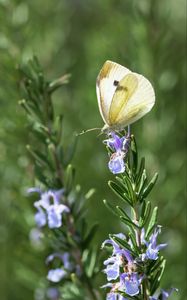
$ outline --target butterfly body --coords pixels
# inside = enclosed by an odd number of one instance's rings
[[[106,61],[101,70],[98,76],[97,80],[96,87],[99,109],[102,117],[105,124],[102,131],[110,131],[115,130],[119,131],[142,117],[151,110],[155,102],[155,97],[154,90],[150,82],[143,76],[137,73],[135,73],[124,67],[116,63],[110,61]]]

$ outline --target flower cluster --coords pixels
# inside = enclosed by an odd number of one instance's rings
[[[28,193],[35,193],[33,192],[39,193],[40,197],[39,201],[34,202],[34,205],[37,210],[36,214],[35,215],[35,220],[38,227],[42,227],[48,224],[48,227],[52,229],[53,228],[58,228],[62,226],[62,214],[65,213],[69,213],[70,211],[69,207],[68,206],[61,203],[61,198],[63,195],[64,190],[63,189],[59,190],[51,190],[44,192],[43,192],[38,188],[30,188],[29,190],[28,188]]]
[[[116,134],[117,133],[111,132],[109,133],[109,137],[106,141],[105,139],[104,142],[110,150],[110,152],[113,154],[110,154],[110,159],[108,165],[109,168],[112,173],[115,174],[123,173],[125,170],[125,164],[124,159],[128,151],[129,145],[129,139],[130,139],[129,135],[121,137]]]
[[[146,247],[146,252],[141,255],[141,257],[143,261],[147,259],[153,260],[157,260],[159,256],[159,251],[167,246],[167,244],[166,243],[157,245],[157,237],[160,232],[161,234],[161,226],[157,226],[154,231],[154,232],[150,237],[148,243],[145,239],[145,232],[144,228],[142,229],[141,234],[141,244],[145,245]]]
[[[126,299],[121,294],[126,293],[127,295],[134,296],[139,294],[139,290],[142,279],[142,276],[138,274],[137,269],[136,262],[133,258],[129,251],[126,250],[119,247],[119,246],[112,238],[105,241],[102,245],[103,248],[107,244],[112,245],[113,249],[112,256],[103,262],[106,267],[104,270],[107,276],[107,280],[112,282],[105,285],[102,287],[110,287],[111,289],[107,296],[107,300],[122,300]],[[125,235],[121,233],[114,236],[120,237],[121,239],[125,239]]]
[[[68,206],[62,203],[63,199],[64,189],[58,190],[50,190],[43,192],[38,188],[30,188],[27,193],[39,193],[40,199],[34,202],[34,207],[38,210],[35,214],[35,220],[38,227],[31,231],[31,239],[34,240],[34,243],[39,243],[41,239],[42,233],[40,228],[48,224],[48,228],[51,229],[59,228],[63,225],[62,220],[63,213],[70,213],[70,210]],[[51,266],[50,267],[47,277],[48,280],[54,283],[58,282],[65,278],[68,278],[71,272],[74,271],[78,275],[79,268],[71,261],[69,252],[65,252],[63,253],[54,253],[48,256],[46,260],[46,264]]]
[[[136,257],[133,257],[132,253],[128,250],[121,248],[116,241],[112,238],[107,240],[102,244],[102,248],[107,245],[112,246],[112,255],[107,259],[104,262],[105,267],[104,272],[106,274],[108,283],[102,287],[110,288],[110,291],[107,295],[107,300],[124,300],[129,296],[133,297],[134,296],[140,294],[141,284],[145,278],[146,279],[145,267],[149,261],[157,260],[159,257],[159,252],[162,248],[166,247],[166,244],[157,244],[157,237],[160,232],[160,226],[158,226],[150,237],[148,241],[145,238],[145,230],[143,229],[141,233],[141,249],[145,252]],[[121,233],[113,236],[119,238],[128,242],[129,246],[132,247],[131,242],[127,241],[126,236]],[[162,291],[163,299],[167,299],[170,294],[165,291]],[[158,299],[154,296],[150,296],[150,300],[155,300]]]

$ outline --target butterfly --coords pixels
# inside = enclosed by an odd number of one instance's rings
[[[102,131],[122,130],[128,125],[133,123],[142,117],[151,110],[155,102],[155,95],[154,90],[150,82],[143,76],[137,73],[131,71],[125,67],[117,63],[107,60],[104,64],[97,78],[96,85],[96,90],[98,101],[99,110],[105,124]]]

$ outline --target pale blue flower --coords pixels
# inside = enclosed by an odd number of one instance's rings
[[[129,138],[128,138],[124,136],[125,137],[120,137],[116,134],[113,132],[110,133],[111,137],[103,142],[112,150],[116,152],[119,151],[125,151],[129,140]]]
[[[139,290],[142,278],[140,278],[136,272],[131,272],[133,273],[125,273],[121,274],[120,279],[120,285],[119,289],[125,292],[127,295],[134,296],[138,294],[139,294]]]
[[[105,140],[104,142],[112,151],[113,152],[111,156],[109,161],[108,166],[111,172],[114,174],[124,173],[125,169],[125,164],[124,159],[128,151],[129,137],[119,137],[116,133],[112,132],[111,131],[109,139]]]
[[[104,273],[106,273],[107,277],[108,282],[109,281],[114,280],[118,278],[120,274],[120,267],[123,263],[121,255],[118,255],[114,256],[104,261],[104,265],[108,266],[104,269]]]
[[[159,225],[155,230],[153,234],[150,237],[149,241],[147,242],[146,243],[147,249],[145,253],[145,256],[147,259],[156,260],[158,259],[159,251],[167,246],[167,244],[161,244],[157,245],[157,237],[160,232],[161,232],[161,228]]]
[[[44,211],[41,207],[37,207],[37,213],[35,215],[35,221],[38,227],[42,227],[46,225],[47,221],[47,217]]]
[[[129,263],[133,263],[133,259],[129,252],[129,251],[120,248],[118,244],[112,239],[108,239],[103,242],[102,247],[103,247],[107,244],[112,245],[113,249],[112,256],[104,261],[104,265],[107,267],[104,269],[104,273],[106,273],[108,281],[115,280],[120,276],[120,268],[125,262],[126,261]],[[126,238],[125,237],[125,235],[121,234],[116,234],[115,236],[119,237],[122,239]]]
[[[118,151],[120,152],[113,153],[108,163],[108,166],[110,170],[113,174],[117,174],[124,173],[125,171],[124,154],[122,151]]]
[[[49,270],[47,277],[47,278],[49,281],[57,283],[58,282],[62,279],[67,275],[67,272],[64,270],[60,268],[55,268],[57,269],[53,269]]]
[[[40,198],[39,200],[34,202],[34,205],[37,210],[35,217],[36,224],[40,227],[42,227],[48,224],[49,228],[58,228],[62,226],[62,214],[65,213],[69,213],[70,209],[65,205],[61,203],[61,195],[62,197],[64,191],[63,189],[59,190],[50,190],[46,192],[41,192],[41,190],[37,188],[31,188],[27,191],[30,193],[36,192],[40,194]]]

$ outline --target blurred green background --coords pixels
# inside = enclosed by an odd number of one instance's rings
[[[28,238],[29,232],[34,223],[33,214],[29,200],[25,196],[25,189],[32,185],[25,146],[28,142],[27,121],[24,113],[17,103],[20,96],[17,87],[18,78],[16,68],[17,64],[30,58],[33,54],[37,54],[50,80],[67,72],[72,74],[70,84],[58,91],[54,100],[57,109],[64,112],[67,143],[73,132],[79,132],[83,129],[103,126],[98,110],[95,92],[95,83],[96,77],[105,60],[110,59],[148,77],[155,87],[157,102],[152,112],[131,127],[136,136],[140,153],[146,156],[147,166],[150,175],[159,170],[159,180],[152,194],[152,202],[160,207],[159,223],[163,225],[162,242],[169,242],[165,254],[168,261],[162,287],[174,286],[180,289],[178,295],[174,295],[173,299],[185,299],[186,274],[185,221],[186,214],[184,189],[185,183],[185,99],[185,1],[181,0],[101,0],[60,0],[34,0],[30,1],[10,0],[0,0],[0,175],[1,180],[0,193],[0,300],[26,300],[34,299],[34,292],[41,277],[46,273],[42,251],[33,248]],[[91,187],[96,187],[96,193],[90,203],[88,220],[90,224],[96,220],[101,224],[96,239],[99,244],[109,233],[122,231],[121,227],[105,208],[101,200],[105,198],[114,203],[116,199],[107,186],[107,181],[112,177],[107,168],[107,154],[102,143],[102,137],[97,137],[97,132],[91,132],[80,137],[74,163],[77,169],[77,180],[85,192]]]

